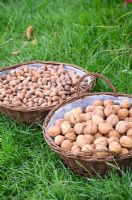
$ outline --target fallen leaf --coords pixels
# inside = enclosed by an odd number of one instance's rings
[[[37,39],[35,39],[31,41],[32,46],[33,45],[37,45],[38,43]]]
[[[18,55],[20,52],[20,50],[15,50],[17,51],[14,51],[10,54],[14,55]]]
[[[29,39],[30,40],[33,33],[33,31],[32,26],[29,26],[26,30],[26,35],[27,39]]]

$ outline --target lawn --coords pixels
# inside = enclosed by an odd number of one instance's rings
[[[118,92],[128,93],[132,93],[131,41],[131,32],[132,6],[128,5],[125,9],[121,0],[36,0],[0,0],[0,65],[2,67],[31,60],[52,60],[76,64],[94,72],[99,72],[111,79]],[[0,119],[0,136],[1,134],[0,145],[1,179],[0,196],[2,200],[95,200],[128,200],[132,199],[132,175],[129,168],[126,172],[120,171],[120,174],[113,170],[106,177],[85,178],[78,176],[65,167],[59,156],[52,152],[43,139],[42,130],[31,126],[17,124],[1,114]],[[25,35],[25,31],[29,25],[33,25],[34,34],[31,41],[27,42]],[[102,90],[109,91],[105,84],[99,83],[95,90]],[[19,51],[17,55],[11,55],[15,51]]]

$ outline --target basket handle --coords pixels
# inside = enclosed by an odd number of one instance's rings
[[[100,73],[88,72],[86,73],[88,74],[83,75],[79,80],[76,86],[77,87],[77,91],[80,95],[81,91],[80,93],[80,85],[81,83],[86,77],[91,76],[95,78],[97,78],[102,79],[106,84],[107,82],[107,84],[114,94],[115,92],[116,94],[116,90],[111,81],[107,78],[101,74]]]

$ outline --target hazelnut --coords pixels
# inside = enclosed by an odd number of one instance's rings
[[[71,153],[76,156],[79,155],[81,150],[79,146],[77,145],[73,145],[71,149]]]
[[[105,137],[100,137],[94,140],[94,142],[95,146],[100,145],[107,146],[107,138]]]
[[[55,125],[51,127],[48,129],[48,132],[49,136],[54,137],[60,134],[61,134],[61,130],[59,126]]]
[[[120,139],[120,144],[124,147],[128,148],[132,148],[132,139],[130,137],[126,136],[122,136]]]
[[[108,136],[111,137],[115,137],[120,138],[121,137],[119,133],[117,131],[113,130],[111,131],[110,131]]]
[[[92,121],[98,125],[103,122],[104,122],[104,120],[101,116],[97,115],[93,115],[92,117]]]
[[[85,127],[83,123],[78,123],[74,125],[74,130],[77,135],[82,134],[84,130]]]
[[[127,132],[127,136],[131,138],[132,140],[132,128],[130,128]]]
[[[95,134],[97,131],[97,127],[96,123],[95,123],[91,121],[87,121],[87,122],[86,126],[84,130],[84,134]]]
[[[54,139],[55,144],[60,146],[61,144],[64,140],[64,136],[60,135],[57,135]]]
[[[93,105],[96,106],[102,106],[103,104],[104,103],[100,100],[97,100],[93,102]]]
[[[115,130],[121,134],[122,134],[126,133],[129,127],[128,124],[128,122],[124,121],[119,121],[116,125]]]
[[[125,109],[129,109],[131,106],[131,101],[130,103],[129,99],[125,99],[120,102],[120,107]]]
[[[108,137],[108,141],[107,139],[109,145],[113,142],[119,142],[119,138],[117,137],[113,137],[113,136],[109,138]]]
[[[89,156],[93,154],[92,150],[93,152],[93,147],[91,145],[87,144],[85,145],[83,145],[81,151],[87,153],[88,156],[89,154]]]
[[[107,123],[110,123],[114,128],[116,125],[119,121],[119,117],[117,115],[113,114],[111,114],[106,120]]]
[[[75,133],[71,132],[65,134],[65,138],[71,141],[73,141],[77,138],[76,137]]]
[[[63,121],[61,124],[61,130],[63,135],[64,135],[70,132],[73,132],[70,124],[69,121]]]
[[[118,142],[114,142],[109,145],[109,150],[117,154],[120,154],[121,152],[121,146]]]
[[[117,113],[119,117],[119,119],[125,119],[127,116],[128,118],[129,112],[127,109],[121,109],[117,111]]]
[[[61,148],[67,151],[70,151],[72,147],[72,142],[68,140],[64,140],[61,144]]]
[[[100,133],[102,134],[106,134],[113,130],[113,128],[111,124],[107,123],[103,123],[99,124],[98,128]]]

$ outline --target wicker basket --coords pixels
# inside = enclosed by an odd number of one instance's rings
[[[54,151],[59,154],[64,161],[65,164],[75,172],[83,176],[95,175],[98,173],[102,175],[106,174],[109,170],[109,166],[112,166],[120,168],[126,168],[132,164],[132,152],[125,154],[121,156],[113,155],[111,155],[111,152],[107,151],[107,157],[98,158],[93,156],[90,156],[85,153],[81,152],[78,156],[74,156],[71,152],[67,152],[60,147],[55,144],[52,138],[48,135],[47,130],[55,121],[56,119],[63,118],[65,112],[69,111],[73,108],[80,106],[84,108],[88,105],[92,103],[97,98],[102,100],[110,98],[114,100],[117,104],[121,99],[128,97],[132,100],[132,96],[124,94],[116,94],[115,91],[112,85],[112,88],[113,92],[103,92],[84,94],[80,96],[75,97],[69,100],[68,100],[57,107],[56,107],[49,113],[44,122],[43,127],[43,134],[45,139],[47,143],[51,148]],[[97,77],[101,75],[95,74],[93,75]],[[98,151],[94,149],[93,153]],[[111,87],[111,84],[108,85]],[[108,79],[107,82],[109,82]]]
[[[36,123],[40,123],[43,119],[54,106],[47,107],[38,107],[37,109],[32,108],[28,108],[26,109],[21,106],[16,106],[4,104],[1,104],[0,107],[0,113],[8,116],[12,119],[19,122],[25,122],[29,124]],[[32,67],[39,67],[43,65],[43,64],[60,65],[60,64],[64,65],[65,69],[75,71],[82,76],[86,74],[87,72],[87,71],[75,65],[71,64],[57,62],[47,61],[31,61],[29,62],[23,63],[8,67],[0,69],[0,76],[6,76],[10,70],[18,68],[22,66],[23,65],[27,65],[27,64]],[[86,90],[90,91],[92,90],[96,83],[96,79],[92,77],[89,76],[88,83],[88,89]]]

